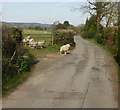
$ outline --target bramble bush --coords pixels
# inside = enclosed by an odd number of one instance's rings
[[[112,51],[115,58],[119,65],[120,63],[120,56],[119,49],[120,47],[119,34],[118,35],[119,31],[118,26],[111,26],[113,27],[108,27],[103,29],[102,32],[102,34],[104,38],[103,44]]]
[[[99,33],[95,34],[95,39],[97,43],[102,44],[103,44],[103,37],[101,33],[97,34]]]

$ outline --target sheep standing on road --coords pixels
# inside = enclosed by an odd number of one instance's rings
[[[67,45],[63,45],[60,49],[60,54],[65,53],[63,54],[67,54],[67,53],[70,47],[70,44],[65,44]]]

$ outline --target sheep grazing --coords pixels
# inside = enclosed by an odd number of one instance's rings
[[[22,44],[25,45],[27,45],[29,43],[29,39],[25,38],[22,40]]]
[[[30,40],[29,38],[29,42],[33,42],[34,41],[32,37]]]
[[[37,42],[38,49],[39,48],[43,48],[45,44],[45,41],[44,40],[42,41]]]
[[[60,54],[65,53],[63,54],[67,54],[67,53],[70,47],[70,44],[65,44],[67,45],[63,45],[60,49]]]
[[[31,37],[32,36],[28,36],[27,39],[30,39]]]
[[[27,40],[25,39],[23,39],[22,42],[23,45],[26,45],[27,44]]]
[[[45,44],[45,43],[44,39],[43,41],[37,41],[39,42],[34,41],[34,39],[29,36],[25,38],[24,38],[22,42],[23,45],[30,45],[28,46],[34,49],[37,48],[35,49],[43,48]]]
[[[34,41],[33,38],[31,39],[29,39],[28,45],[31,46],[32,45]]]
[[[33,49],[37,48],[37,42],[33,41],[31,46]]]
[[[28,37],[23,39],[22,42],[23,45],[27,45],[28,44],[30,40],[30,36],[28,36]]]
[[[34,49],[37,48],[37,42],[31,39],[29,42],[29,46]]]

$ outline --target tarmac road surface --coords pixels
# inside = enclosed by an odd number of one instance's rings
[[[118,106],[118,92],[117,71],[117,67],[115,62],[111,55],[110,55],[105,51],[99,47],[89,41],[83,40],[85,39],[80,38],[80,36],[75,36],[74,39],[76,43],[76,47],[70,54],[64,55],[60,55],[59,53],[52,55],[47,55],[50,57],[43,58],[40,62],[36,64],[32,72],[32,75],[13,92],[8,96],[4,98],[3,99],[3,107],[6,108],[117,108]]]

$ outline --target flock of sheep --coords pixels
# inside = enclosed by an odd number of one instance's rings
[[[34,49],[39,49],[44,47],[45,45],[45,41],[43,41],[45,40],[41,41],[36,42],[38,41],[34,41],[34,39],[29,36],[25,38],[24,38],[22,42],[23,45],[30,45],[28,46]],[[70,47],[70,44],[67,44],[60,47],[60,54],[67,54]]]
[[[23,39],[22,44],[25,45],[30,45],[28,46],[34,49],[39,49],[44,47],[45,45],[45,41],[43,41],[45,40],[41,41],[36,42],[38,41],[34,41],[34,39],[29,36],[28,37]]]

